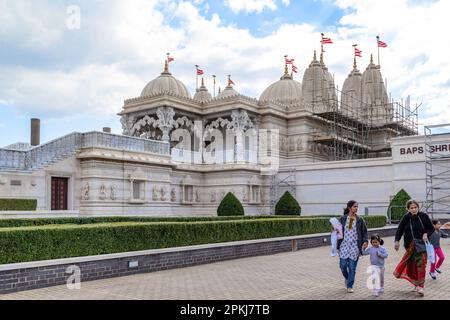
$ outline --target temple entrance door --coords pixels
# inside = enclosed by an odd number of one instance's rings
[[[68,210],[68,178],[51,177],[51,210]]]

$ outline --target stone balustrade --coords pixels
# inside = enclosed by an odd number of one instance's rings
[[[157,141],[133,137],[93,131],[94,132],[80,133],[75,132],[41,145],[34,147],[27,151],[23,151],[4,149],[0,149],[0,169],[30,170],[43,167],[74,154],[82,148],[97,147],[117,149],[129,151],[145,152],[166,155],[170,154],[168,142]]]

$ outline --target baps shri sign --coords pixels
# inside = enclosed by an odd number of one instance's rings
[[[399,150],[399,154],[402,155],[409,155],[422,154],[426,151],[424,146],[406,146],[404,147],[400,147]],[[441,144],[431,145],[430,148],[430,152],[433,153],[443,153],[450,152],[450,143],[448,144]]]

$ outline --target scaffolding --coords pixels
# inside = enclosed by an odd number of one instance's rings
[[[347,95],[335,88],[335,98],[313,102],[311,108],[315,118],[319,119],[326,124],[324,128],[317,128],[312,134],[312,142],[328,146],[328,160],[332,161],[371,158],[387,156],[391,156],[390,138],[403,136],[418,135],[418,107],[411,110],[408,97],[406,107],[397,101],[384,104],[370,105]],[[340,102],[337,97],[341,97]]]
[[[425,158],[426,180],[426,201],[424,207],[425,212],[429,214],[433,219],[435,214],[450,214],[450,152],[438,151],[433,140],[438,134],[448,134],[450,130],[450,124],[439,124],[441,125],[424,126],[425,142]]]
[[[279,178],[279,173],[275,174],[271,176],[270,191],[270,214],[275,214],[275,208],[276,204],[280,197],[280,188],[290,192],[295,199],[296,197],[296,172],[294,168],[290,168],[286,177],[281,180]]]

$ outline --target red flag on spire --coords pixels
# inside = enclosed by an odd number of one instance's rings
[[[387,47],[387,44],[384,42],[380,40],[378,40],[378,47],[382,47],[383,48]]]
[[[297,68],[296,66],[292,64],[292,70],[294,73],[298,73]]]
[[[356,48],[356,47],[354,48],[355,52],[355,56],[358,57],[362,57],[362,51]]]
[[[235,84],[231,79],[229,76],[228,82],[228,86],[235,85]]]
[[[197,73],[197,75],[203,75],[204,73],[204,72],[201,68],[200,70],[198,65],[196,65]]]
[[[333,44],[332,39],[327,37],[324,37],[324,36],[323,32],[321,35],[322,37],[321,44]]]
[[[291,64],[292,66],[294,59],[288,59],[286,55],[285,57],[285,64]]]
[[[169,64],[170,62],[174,61],[174,58],[170,57],[168,52],[167,55],[167,60]]]

